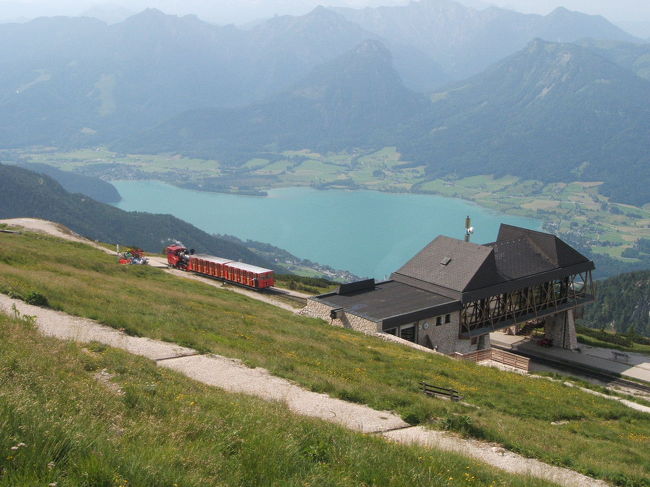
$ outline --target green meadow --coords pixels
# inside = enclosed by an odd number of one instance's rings
[[[96,343],[84,346],[39,336],[29,318],[0,316],[0,486],[112,487],[315,486],[497,486],[551,486],[546,482],[507,474],[458,455],[389,443],[378,438],[357,434],[327,423],[292,415],[281,405],[204,386],[143,359]]]
[[[13,235],[0,233],[0,292],[22,298],[38,293],[46,297],[51,307],[76,315],[91,318],[131,334],[160,339],[242,360],[251,367],[264,367],[273,374],[293,380],[309,389],[353,402],[363,403],[377,409],[395,411],[411,424],[422,424],[430,428],[452,430],[466,436],[499,443],[508,449],[624,486],[650,486],[650,417],[612,401],[593,396],[563,384],[500,371],[417,351],[378,340],[352,331],[331,327],[322,321],[300,317],[246,297],[197,282],[178,278],[155,268],[117,265],[114,258],[83,245],[34,234]],[[465,396],[465,403],[454,403],[428,398],[419,391],[420,380],[456,389]]]

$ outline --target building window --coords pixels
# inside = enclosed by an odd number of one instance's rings
[[[385,330],[385,333],[392,335],[397,335],[397,329],[395,328],[391,328],[393,329]]]
[[[400,329],[400,338],[407,340],[411,342],[415,342],[416,341],[415,330],[415,326],[411,325]]]
[[[472,337],[471,340],[471,345],[476,345],[478,342],[478,338],[476,337]]]
[[[437,317],[436,318],[436,326],[438,326],[442,325],[442,318],[443,317],[439,316]]]
[[[445,317],[445,321],[443,322],[447,323],[450,323],[451,321],[451,319],[450,314],[446,314]]]

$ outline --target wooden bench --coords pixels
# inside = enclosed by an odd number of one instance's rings
[[[453,389],[445,388],[426,383],[427,382],[421,382],[422,390],[423,393],[429,396],[433,396],[445,398],[449,399],[456,402],[462,400],[463,396],[457,391]]]

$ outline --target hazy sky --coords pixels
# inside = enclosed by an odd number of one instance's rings
[[[303,14],[319,3],[327,5],[344,5],[355,7],[384,4],[404,4],[409,0],[0,0],[0,19],[6,20],[23,17],[27,18],[42,15],[77,15],[96,5],[110,5],[134,12],[141,10],[148,6],[157,7],[166,12],[180,14],[193,13],[212,21],[240,23],[262,18],[278,13]],[[520,11],[546,14],[558,6],[593,14],[600,14],[614,21],[628,21],[647,22],[650,26],[650,0],[457,0],[475,6],[491,4]]]

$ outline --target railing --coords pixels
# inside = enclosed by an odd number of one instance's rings
[[[522,370],[527,371],[529,370],[530,359],[519,355],[504,351],[495,349],[485,349],[465,354],[455,353],[451,355],[455,358],[469,361],[480,362],[489,360]]]
[[[427,382],[421,382],[422,390],[423,393],[429,396],[438,396],[449,399],[456,402],[462,400],[463,396],[457,391],[453,389],[445,388],[426,383]]]

